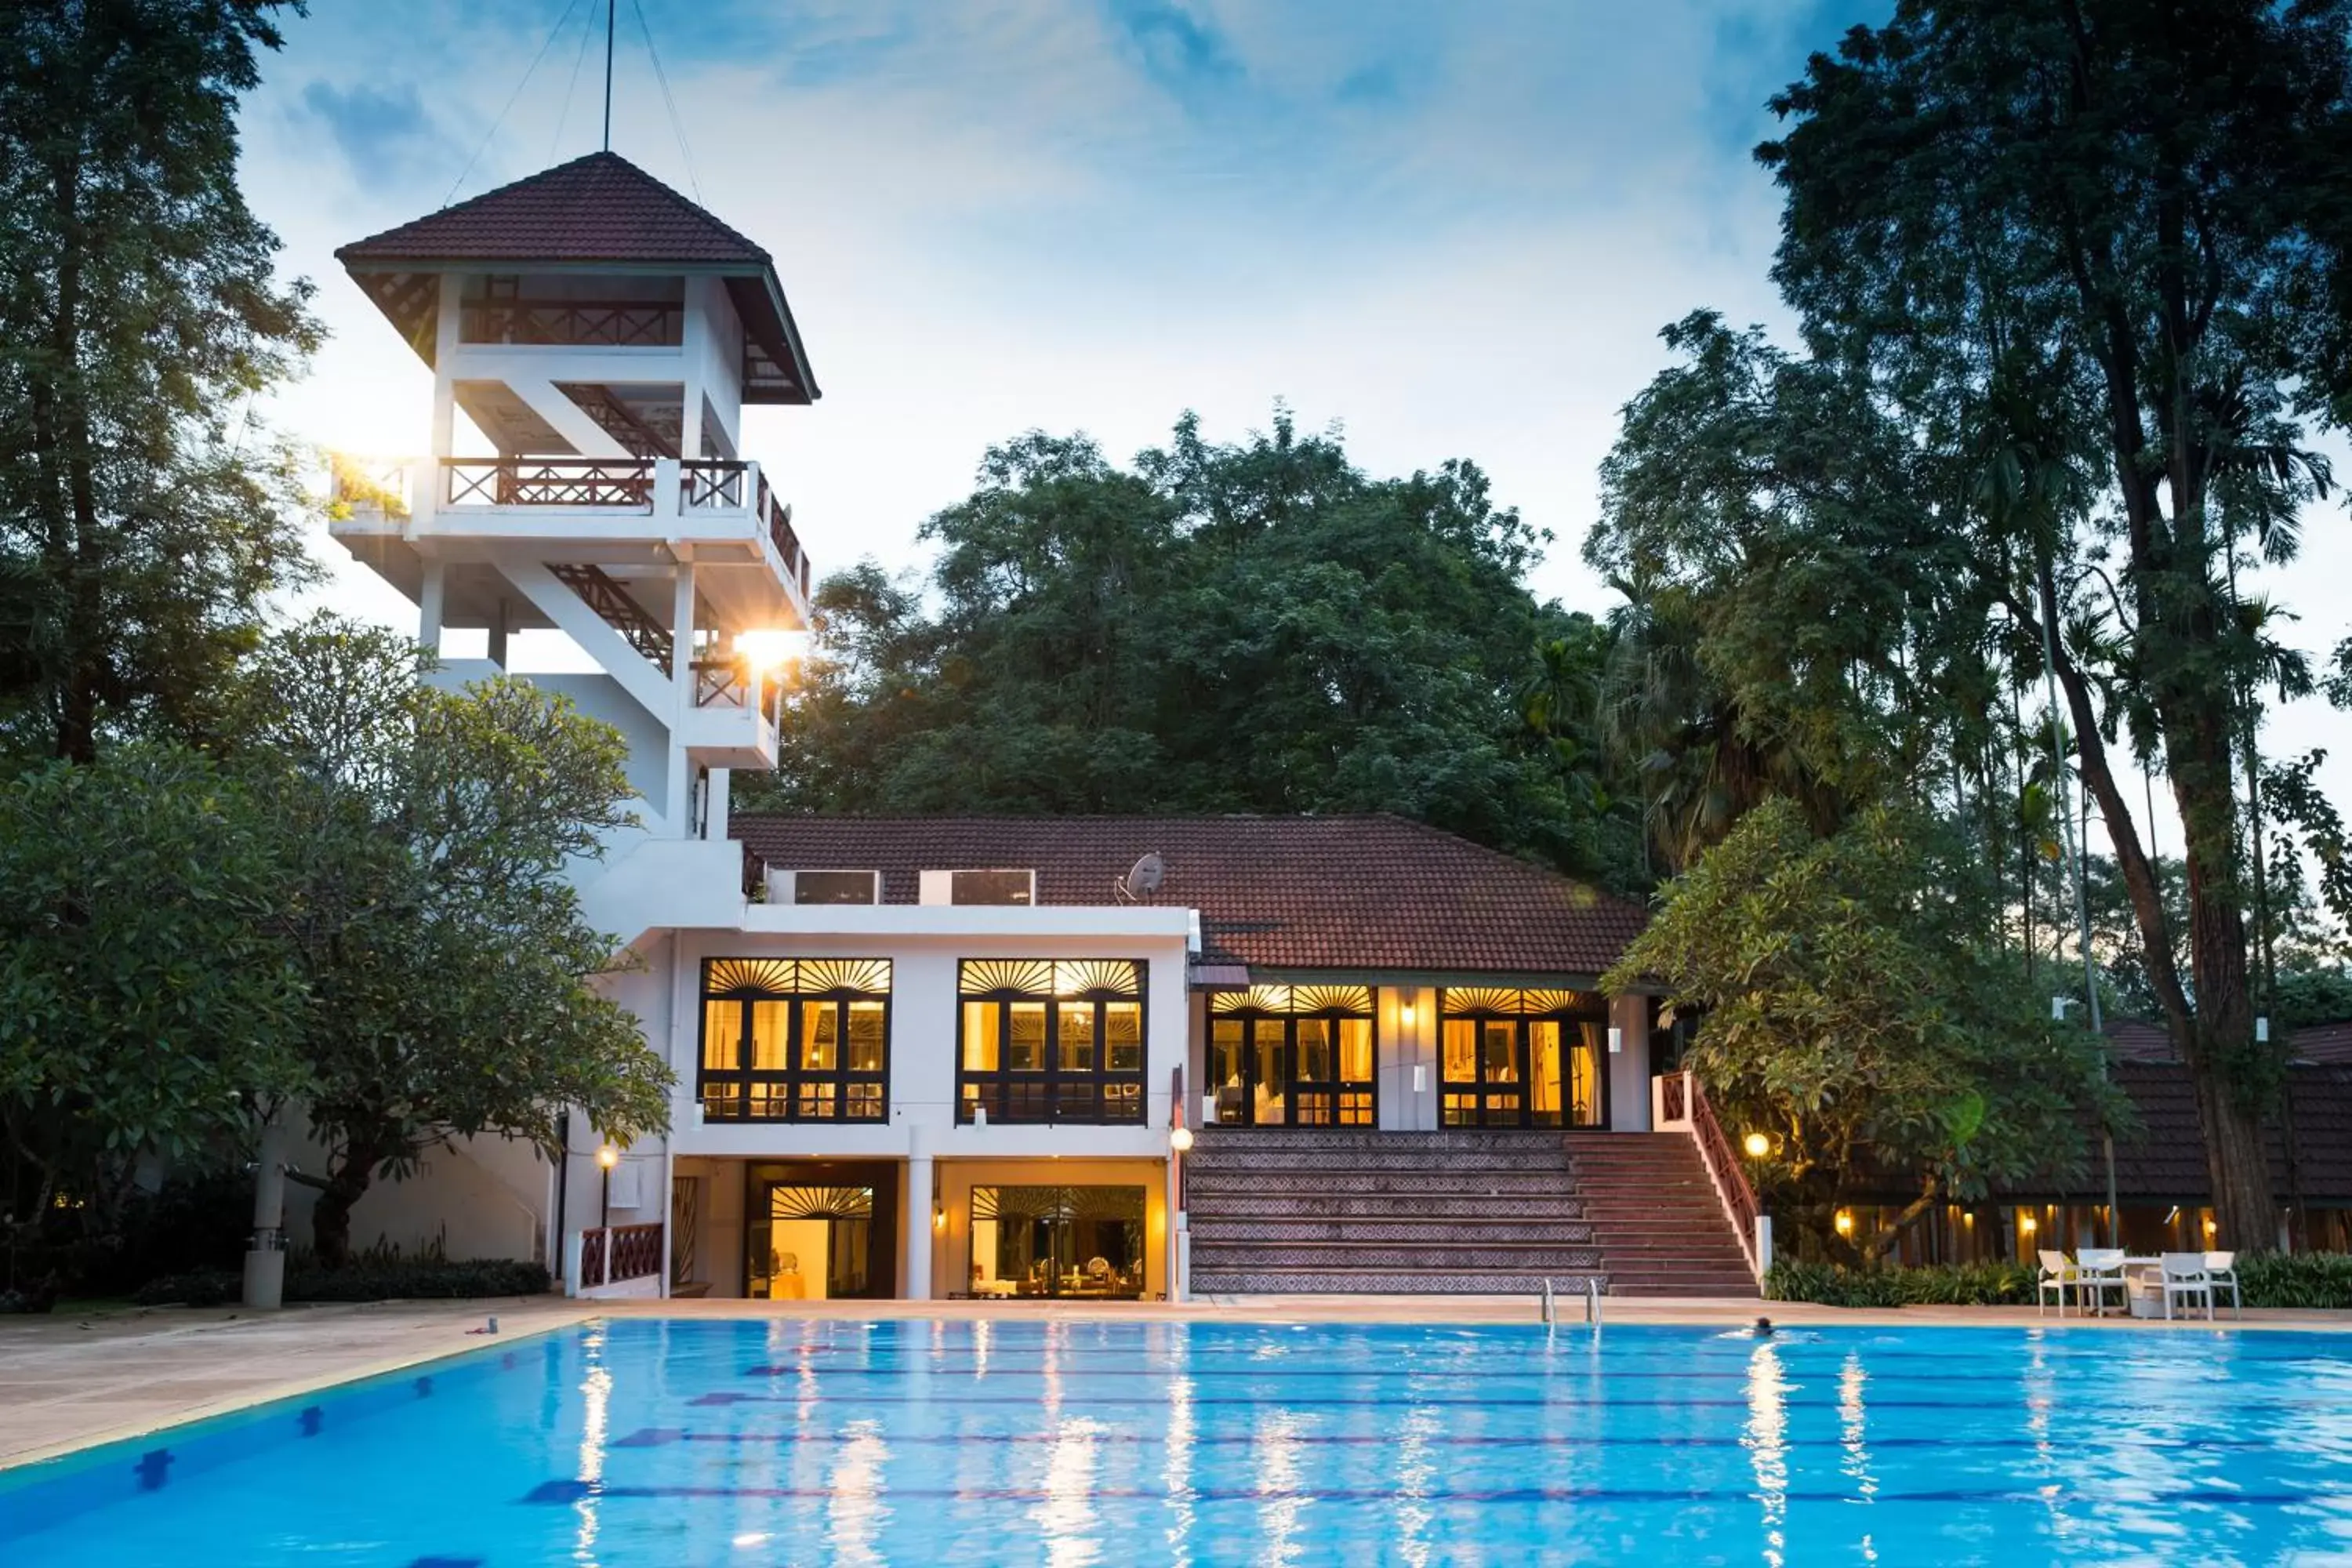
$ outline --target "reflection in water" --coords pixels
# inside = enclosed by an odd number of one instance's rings
[[[1436,1412],[1423,1406],[1408,1409],[1399,1433],[1397,1486],[1401,1496],[1395,1510],[1396,1551],[1399,1559],[1415,1568],[1426,1568],[1431,1560],[1432,1545],[1426,1534],[1434,1516],[1426,1500],[1430,1487],[1436,1478],[1436,1460],[1432,1440],[1442,1436],[1443,1426]]]
[[[870,1417],[848,1422],[829,1481],[828,1538],[835,1552],[835,1562],[850,1564],[871,1564],[884,1562],[875,1544],[890,1510],[883,1501],[883,1467],[890,1453],[881,1435],[881,1422]]]
[[[1755,1479],[1765,1545],[1764,1560],[1772,1568],[1784,1568],[1786,1542],[1788,1469],[1786,1399],[1790,1388],[1776,1346],[1759,1342],[1750,1356],[1747,1386],[1748,1415],[1742,1441],[1748,1453]]]
[[[1168,1413],[1163,1481],[1171,1516],[1166,1533],[1169,1563],[1181,1566],[1191,1563],[1191,1537],[1195,1523],[1193,1479],[1198,1418],[1194,1402],[1195,1382],[1187,1373],[1189,1359],[1184,1350],[1189,1342],[1179,1340],[1169,1354]]]
[[[1259,1494],[1260,1546],[1256,1561],[1263,1563],[1296,1561],[1301,1547],[1297,1536],[1308,1499],[1298,1495],[1304,1482],[1300,1438],[1307,1421],[1296,1411],[1272,1406],[1259,1420],[1252,1448]]]
[[[1858,1349],[1848,1352],[1841,1372],[1839,1405],[1844,1473],[1853,1480],[1857,1497],[1865,1503],[1874,1500],[1878,1489],[1868,1448],[1864,1394],[1868,1377]],[[1878,1561],[1874,1538],[1865,1531],[1858,1543],[1864,1561],[1873,1563]]]
[[[587,1370],[581,1386],[583,1401],[583,1432],[578,1458],[578,1479],[589,1485],[573,1504],[578,1519],[573,1554],[574,1561],[589,1568],[596,1562],[594,1549],[598,1536],[600,1496],[593,1484],[603,1481],[613,1381],[604,1363],[605,1335],[601,1330],[590,1331],[583,1345]]]
[[[1083,1417],[1064,1420],[1055,1426],[1045,1482],[1045,1500],[1031,1512],[1047,1550],[1047,1561],[1057,1568],[1085,1568],[1100,1561],[1102,1553],[1095,1500],[1099,1457],[1097,1439],[1105,1429],[1098,1422]]]

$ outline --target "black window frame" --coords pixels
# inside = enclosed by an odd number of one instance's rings
[[[1208,1092],[1221,1098],[1216,1124],[1314,1129],[1379,1128],[1380,1034],[1377,991],[1367,987],[1363,1006],[1324,1005],[1339,987],[1262,987],[1245,994],[1244,1004],[1222,1009],[1212,1002],[1203,1066]],[[1297,1072],[1297,1025],[1318,1020],[1329,1025],[1332,1077],[1305,1086],[1306,1095],[1327,1091],[1331,1099],[1328,1120],[1302,1120],[1302,1082]],[[1256,1119],[1257,1031],[1265,1026],[1279,1026],[1286,1087],[1283,1121],[1261,1121]],[[1217,1026],[1227,1023],[1242,1025],[1242,1117],[1228,1122],[1221,1100],[1226,1082],[1214,1072]],[[1345,1078],[1339,1026],[1359,1020],[1368,1025],[1370,1076],[1361,1080]],[[1350,1096],[1361,1095],[1360,1120],[1348,1120]],[[1295,1007],[1271,1004],[1297,998],[1304,993],[1308,1005]],[[1268,993],[1265,1005],[1258,1005],[1262,992]]]
[[[1551,1132],[1606,1131],[1611,1124],[1611,1076],[1606,1046],[1608,1017],[1606,1001],[1564,987],[1558,993],[1576,999],[1558,1005],[1527,1005],[1528,998],[1551,994],[1552,988],[1504,993],[1486,988],[1440,988],[1434,1044],[1437,1061],[1437,1125],[1440,1130],[1520,1130]],[[1483,1061],[1483,1030],[1494,1022],[1514,1024],[1514,1062],[1518,1077],[1513,1090],[1500,1092],[1488,1086],[1482,1070],[1475,1080],[1456,1079],[1447,1075],[1445,1037],[1449,1023],[1470,1022],[1481,1032],[1476,1059]],[[1533,1026],[1547,1022],[1557,1024],[1560,1031],[1562,1105],[1558,1121],[1538,1121],[1533,1104]],[[1587,1124],[1574,1121],[1573,1073],[1569,1060],[1574,1030],[1596,1022],[1601,1026],[1601,1044],[1594,1049],[1594,1121]],[[1490,1120],[1487,1100],[1515,1090],[1519,1105],[1510,1120]],[[1456,1120],[1450,1099],[1458,1096],[1474,1100],[1476,1115]],[[1517,1005],[1495,1005],[1504,994],[1514,997]],[[1466,994],[1475,999],[1470,1005],[1460,1005],[1456,998]]]
[[[705,1122],[761,1124],[780,1121],[821,1125],[884,1126],[889,1120],[894,968],[888,959],[824,959],[711,958],[704,961],[698,1002],[696,1094]],[[780,1069],[752,1066],[754,1005],[762,1003],[782,1005],[785,1011],[785,1065]],[[852,1005],[874,1004],[881,1008],[881,1058],[879,1070],[856,1070],[851,1066],[850,1025]],[[804,1068],[803,1021],[810,1006],[831,1005],[835,1015],[835,1065],[829,1068]],[[736,1047],[732,1068],[709,1067],[713,1004],[734,1004]],[[803,984],[803,978],[824,979],[849,966],[879,966],[885,987]],[[829,1101],[832,1112],[815,1109]],[[853,1115],[853,1107],[872,1108]]]
[[[1148,1121],[1149,1016],[1150,963],[1141,960],[962,959],[958,962],[955,1120],[961,1126],[974,1123],[974,1107],[984,1107],[991,1125],[1142,1125]],[[1007,983],[972,986],[975,967],[1000,968],[1008,983],[1013,972],[1044,967],[1052,974],[1063,964],[1096,970],[1106,964],[1124,965],[1133,972],[1133,991],[1103,985],[1079,986],[1066,994],[1053,983],[1042,987]],[[1014,1005],[1044,1005],[1043,1063],[1035,1073],[1017,1071],[1005,1066]],[[1063,1014],[1078,1007],[1091,1010],[1094,1068],[1066,1070],[1059,1062]],[[1137,1011],[1137,1066],[1131,1072],[1111,1070],[1108,1018],[1111,1005],[1132,1005]],[[993,1069],[969,1066],[967,1031],[973,1005],[995,1009],[999,1065]]]

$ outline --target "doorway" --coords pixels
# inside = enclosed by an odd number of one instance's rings
[[[782,1300],[892,1298],[896,1293],[895,1255],[897,1166],[807,1162],[751,1165],[747,1173],[745,1281],[748,1298]]]
[[[1208,1077],[1216,1095],[1218,1124],[1303,1127],[1370,1127],[1376,1124],[1375,1056],[1371,1018],[1333,1015],[1287,1016],[1248,1014],[1220,1016],[1213,1021],[1208,1050]]]
[[[1446,1127],[1526,1128],[1601,1127],[1606,1123],[1600,1037],[1605,1023],[1561,1016],[1446,1016],[1442,1026],[1440,1124]]]

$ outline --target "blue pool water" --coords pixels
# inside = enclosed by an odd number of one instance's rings
[[[0,1477],[0,1564],[965,1564],[1734,1563],[1759,1564],[2352,1562],[2352,1339],[2272,1332],[1853,1329],[1757,1340],[1705,1330],[1381,1327],[1015,1321],[967,1323],[628,1320],[530,1340]]]

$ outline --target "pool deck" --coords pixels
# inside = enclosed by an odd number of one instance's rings
[[[305,1307],[261,1315],[235,1309],[157,1309],[0,1319],[0,1469],[482,1347],[485,1318],[498,1316],[501,1341],[529,1336],[597,1318],[768,1318],[932,1321],[994,1320],[1522,1324],[1538,1321],[1538,1307],[1528,1297],[1269,1297],[1171,1303],[772,1302],[733,1300],[574,1301],[553,1298]],[[1776,1323],[1822,1328],[2053,1326],[2029,1308],[1916,1308],[1873,1311],[1745,1300],[1603,1300],[1603,1322],[1736,1327],[1768,1313]],[[2352,1332],[2352,1312],[2252,1310],[2237,1324],[2224,1312],[2217,1326]],[[2105,1333],[2204,1330],[2205,1321],[2081,1320],[2069,1315],[2065,1327]],[[1573,1327],[1585,1321],[1582,1298],[1562,1298],[1559,1321]]]

